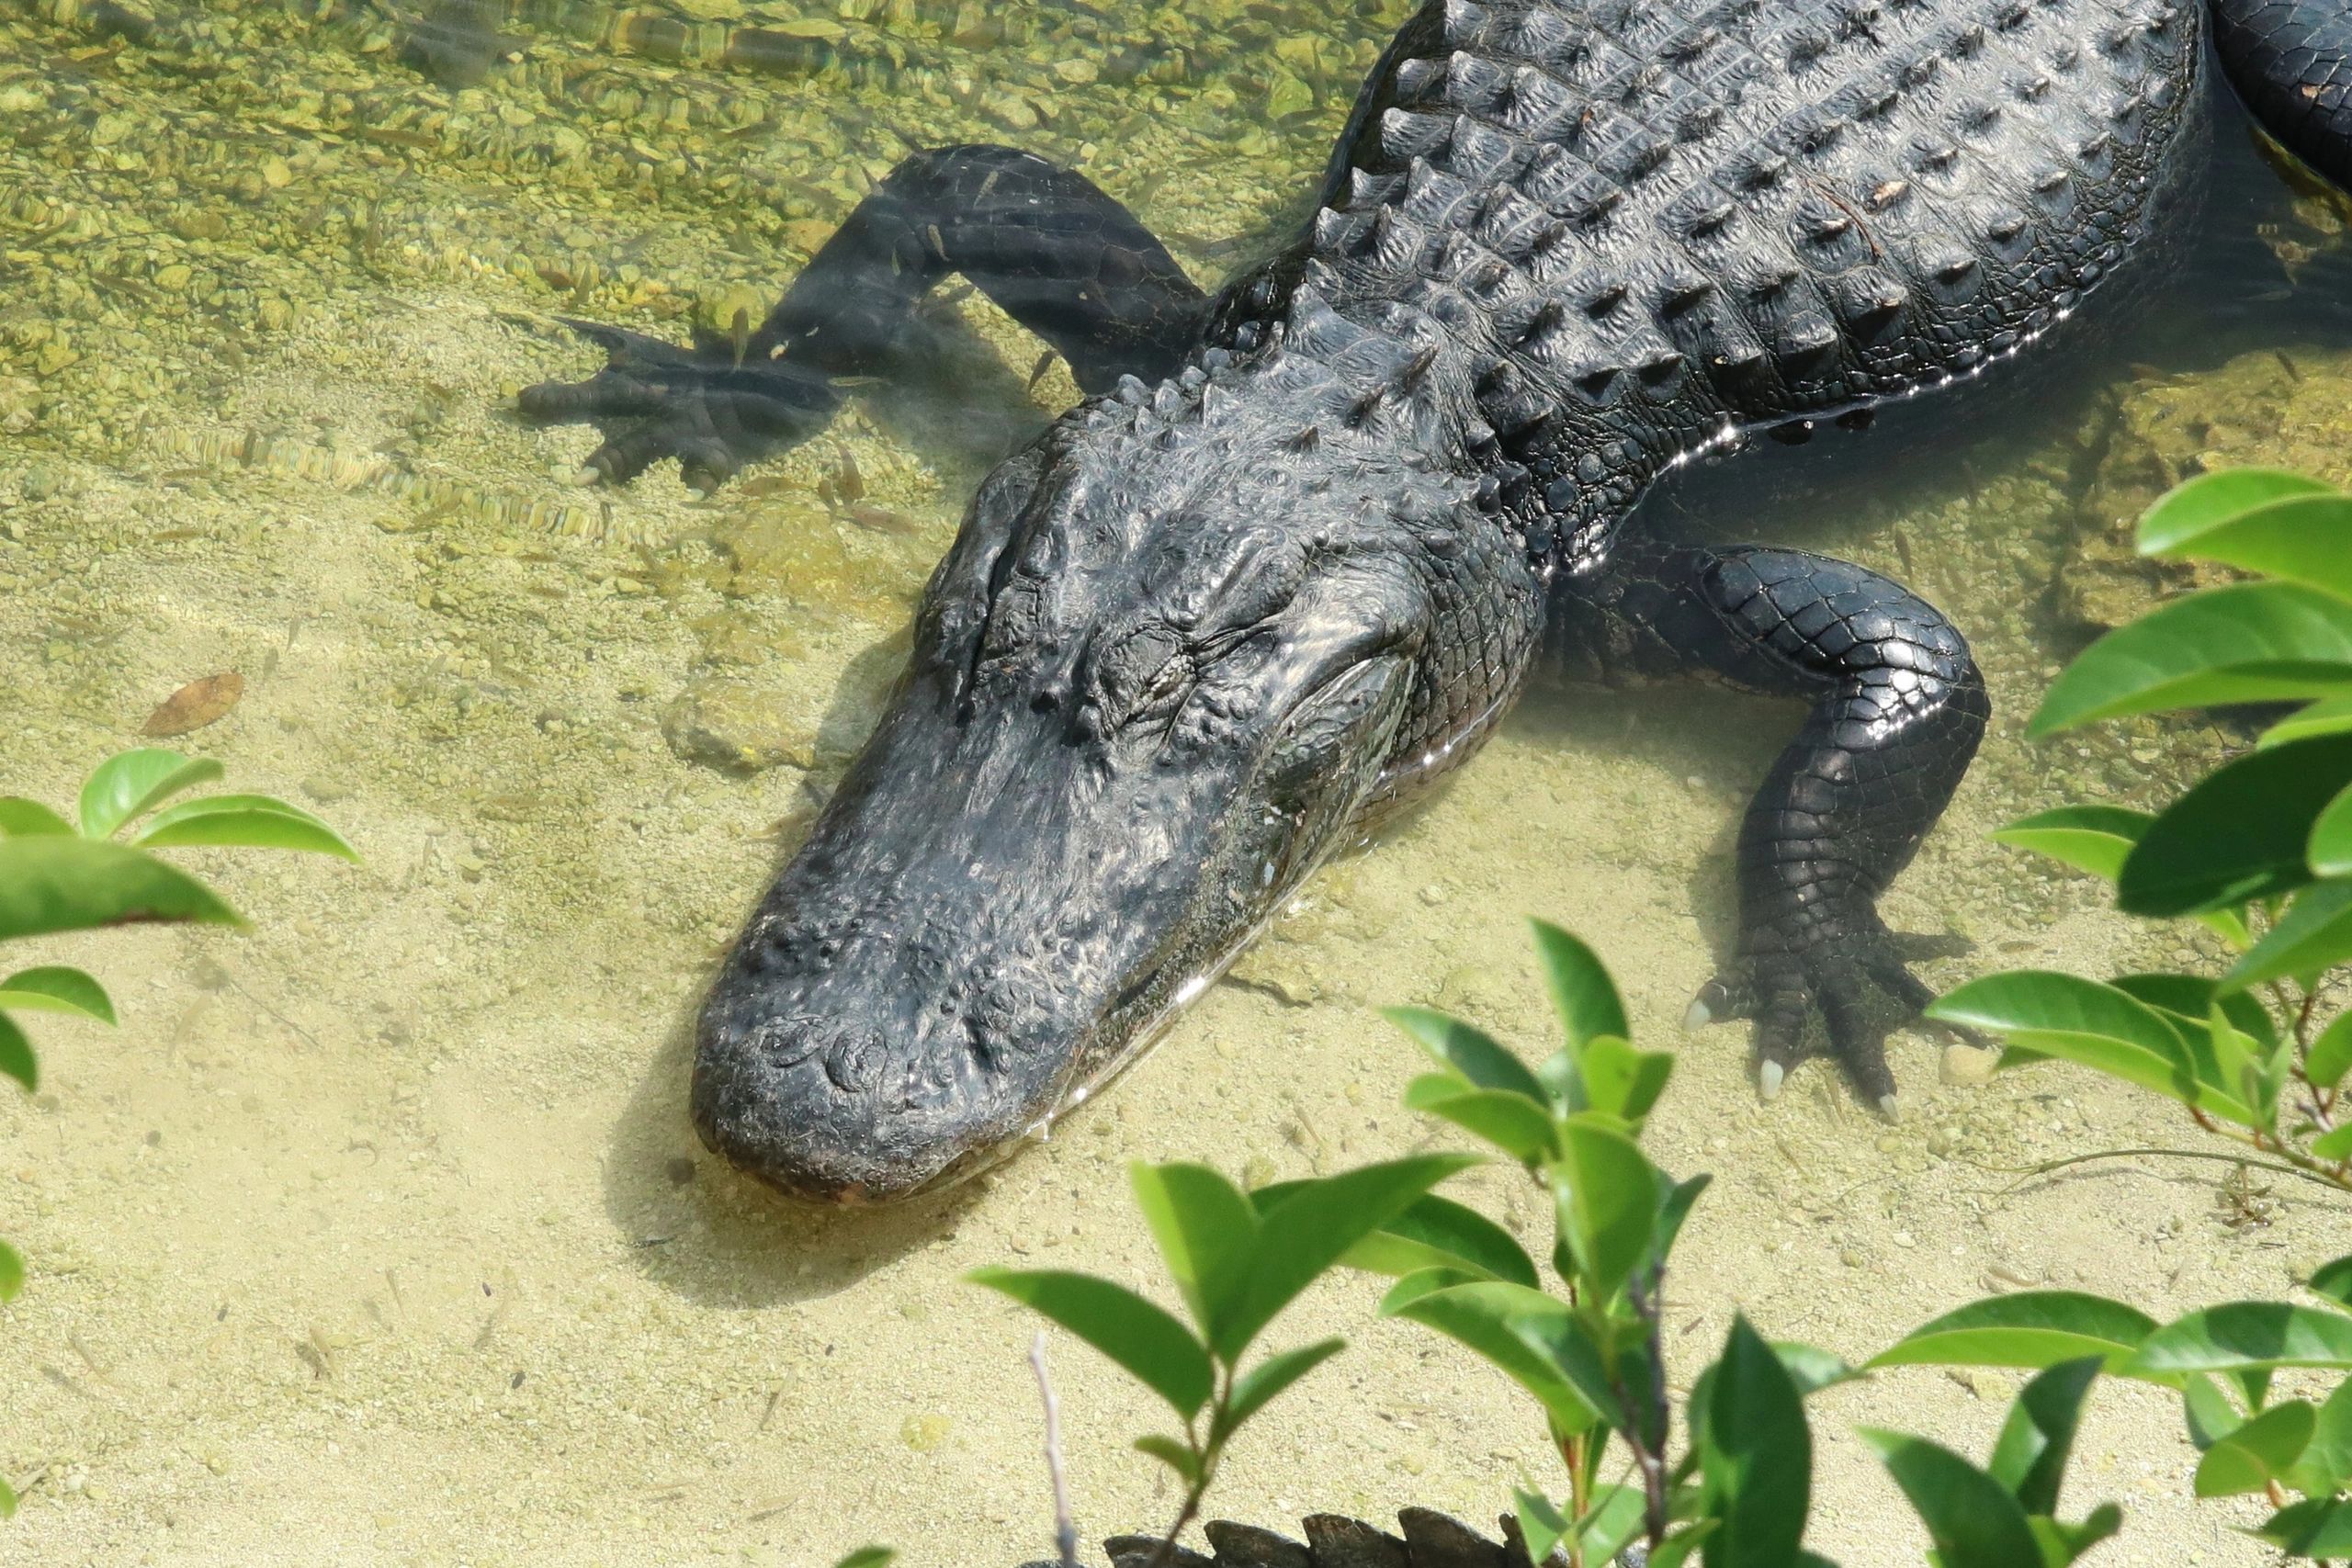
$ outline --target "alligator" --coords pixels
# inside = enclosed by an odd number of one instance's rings
[[[1086,398],[987,476],[921,601],[910,661],[875,731],[725,959],[700,1014],[690,1104],[710,1148],[780,1190],[825,1201],[878,1202],[937,1190],[987,1166],[1099,1089],[1215,978],[1314,870],[1477,751],[1540,661],[1560,656],[1609,681],[1693,676],[1810,705],[1738,829],[1736,945],[1690,1010],[1692,1022],[1747,1018],[1762,1095],[1809,1057],[1831,1058],[1868,1105],[1898,1109],[1884,1038],[1929,998],[1875,905],[1952,795],[1987,725],[1988,696],[1962,633],[1923,599],[1875,571],[1788,547],[1669,545],[1622,525],[1654,480],[1754,431],[1847,415],[1974,377],[2057,329],[2193,201],[2210,108],[2203,9],[2183,0],[1428,0],[1380,58],[1348,118],[1303,231],[1211,294],[1131,214],[1080,174],[1007,146],[957,145],[910,155],[854,208],[762,322],[682,344],[575,321],[608,358],[592,379],[527,389],[525,416],[599,427],[593,474],[617,483],[668,457],[700,489],[808,435],[891,358],[926,292],[958,273],[1062,355]],[[2252,91],[2312,67],[2257,24],[2267,0],[2222,0],[2260,46],[2233,51]]]

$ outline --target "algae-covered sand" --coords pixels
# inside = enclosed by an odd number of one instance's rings
[[[593,435],[526,429],[505,412],[518,385],[594,367],[559,313],[673,333],[736,288],[773,289],[896,156],[929,141],[1012,138],[1083,164],[1212,278],[1297,198],[1396,7],[908,5],[391,7],[215,4],[159,13],[47,0],[0,6],[0,787],[56,801],[187,680],[238,671],[243,702],[182,744],[334,821],[366,863],[187,852],[255,921],[250,936],[144,930],[40,945],[108,980],[124,1027],[44,1027],[42,1095],[0,1100],[0,1224],[33,1272],[0,1321],[0,1469],[27,1494],[0,1560],[33,1563],[823,1563],[877,1539],[918,1563],[1010,1564],[1046,1551],[1051,1520],[1023,1316],[957,1279],[985,1262],[1053,1262],[1155,1287],[1151,1245],[1125,1196],[1129,1159],[1197,1157],[1258,1181],[1332,1170],[1430,1140],[1395,1103],[1415,1064],[1373,1005],[1434,1000],[1540,1049],[1546,1025],[1518,917],[1538,911],[1589,936],[1616,968],[1645,1043],[1684,1048],[1654,1149],[1669,1169],[1716,1173],[1669,1287],[1670,1348],[1687,1370],[1744,1310],[1770,1331],[1856,1356],[1967,1296],[2042,1282],[2099,1289],[2162,1314],[2290,1280],[2352,1245],[2343,1208],[2280,1190],[2245,1224],[2204,1168],[2126,1161],[2021,1184],[2013,1168],[2053,1155],[2185,1137],[2156,1106],[2055,1067],[1947,1085],[1935,1040],[1897,1040],[1905,1123],[1864,1117],[1818,1068],[1759,1108],[1734,1032],[1683,1038],[1678,1017],[1724,938],[1732,825],[1792,715],[1706,694],[1537,691],[1476,764],[1370,853],[1326,871],[1259,948],[1104,1099],[971,1188],[898,1212],[823,1214],[775,1201],[702,1154],[683,1115],[686,1024],[714,958],[854,747],[899,659],[906,613],[987,461],[1073,394],[1061,369],[974,299],[941,306],[938,389],[876,393],[808,446],[702,502],[662,470],[620,491],[568,484]],[[2089,615],[2153,592],[2106,542],[2136,504],[2198,463],[2269,459],[2342,472],[2352,358],[2296,340],[2195,364],[2053,378],[2032,418],[1904,416],[1860,438],[1744,455],[1652,504],[1659,525],[1794,539],[1917,581],[1974,637],[1999,707],[1983,762],[1887,906],[1894,923],[1973,942],[1931,977],[2035,963],[2100,972],[2198,957],[2200,938],[2120,922],[2086,886],[1985,841],[2018,812],[2086,795],[2151,803],[2233,738],[2146,723],[2030,748],[2022,720]],[[1375,1281],[1321,1286],[1279,1331],[1355,1342],[1241,1440],[1216,1509],[1262,1522],[1419,1504],[1489,1518],[1521,1476],[1548,1477],[1539,1422],[1500,1381],[1418,1329],[1373,1321]],[[1815,1547],[1853,1568],[1918,1562],[1916,1525],[1847,1426],[1888,1422],[1982,1451],[2012,1380],[1908,1371],[1824,1397]],[[2147,1390],[2103,1390],[2070,1501],[2126,1504],[2116,1563],[2255,1562],[2230,1506],[2189,1506],[2177,1406]],[[1156,1419],[1147,1397],[1068,1341],[1053,1348],[1080,1522],[1094,1537],[1159,1522],[1174,1500],[1128,1439]],[[1457,1184],[1534,1239],[1548,1221],[1513,1182],[1485,1173]]]

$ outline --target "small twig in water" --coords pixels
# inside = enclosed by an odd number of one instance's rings
[[[1981,1169],[2022,1173],[2023,1179],[2006,1190],[2014,1191],[2037,1177],[2092,1161],[2130,1156],[2153,1156],[2212,1161],[2243,1168],[2250,1167],[2299,1178],[2340,1192],[2344,1186],[2317,1174],[2286,1164],[2215,1152],[2154,1147],[2130,1147],[2100,1151],[2061,1158],[2029,1167],[1982,1165]]]
[[[1057,1548],[1061,1568],[1078,1568],[1078,1532],[1070,1512],[1059,1431],[1057,1397],[1050,1381],[1046,1359],[1046,1337],[1041,1330],[1034,1339],[1030,1359],[1040,1390],[1045,1417],[1045,1451],[1054,1496]]]

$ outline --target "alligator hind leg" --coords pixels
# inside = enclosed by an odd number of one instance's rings
[[[1628,542],[1600,577],[1567,587],[1556,625],[1566,649],[1592,661],[1605,679],[1702,672],[1746,690],[1807,699],[1812,709],[1750,804],[1737,836],[1738,943],[1733,961],[1702,988],[1690,1011],[1694,1022],[1752,1017],[1758,1086],[1769,1099],[1793,1066],[1821,1050],[1809,1038],[1815,1017],[1826,1026],[1826,1048],[1867,1102],[1892,1113],[1895,1086],[1883,1052],[1887,1013],[1874,989],[1915,1015],[1933,994],[1913,973],[1874,905],[1949,802],[1978,745],[1990,713],[1986,689],[1960,633],[1930,605],[1889,580],[1852,564],[1796,551],[1758,547],[1707,549]]]
[[[1065,356],[1082,389],[1104,390],[1125,373],[1154,380],[1175,369],[1199,333],[1206,300],[1166,250],[1125,209],[1081,175],[1012,148],[967,144],[910,156],[860,202],[755,331],[746,320],[729,335],[700,333],[691,348],[589,322],[570,323],[606,349],[608,366],[587,382],[537,384],[521,394],[521,412],[537,423],[593,422],[606,439],[589,462],[608,479],[624,482],[664,457],[677,457],[689,480],[707,490],[751,461],[807,438],[829,421],[841,401],[840,379],[885,374],[919,301],[942,278],[957,272]]]

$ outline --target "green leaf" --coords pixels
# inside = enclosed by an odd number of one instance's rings
[[[2352,1069],[2352,1010],[2337,1013],[2312,1043],[2306,1060],[2306,1072],[2312,1081],[2321,1089],[2335,1088]]]
[[[2109,1371],[2119,1370],[2156,1327],[2154,1320],[2127,1305],[2098,1296],[2070,1292],[2039,1291],[1980,1299],[1924,1324],[1864,1365],[1866,1369],[1913,1364],[1998,1366],[2041,1369],[2086,1356],[2098,1356]]]
[[[1586,1318],[1572,1312],[1548,1314],[1528,1314],[1514,1320],[1511,1328],[1554,1369],[1610,1428],[1623,1432],[1633,1429],[1637,1419],[1649,1430],[1645,1435],[1662,1443],[1664,1410],[1627,1408],[1621,1389],[1649,1389],[1647,1348],[1637,1344],[1622,1348],[1612,1365]]]
[[[2313,1140],[2307,1151],[2314,1157],[2327,1163],[2338,1163],[2352,1156],[2352,1122],[2332,1130]]]
[[[2333,487],[2310,477],[2282,469],[2251,467],[2216,470],[2198,475],[2178,485],[2150,506],[2138,524],[2136,547],[2145,556],[2177,556],[2193,549],[2199,539],[2270,503],[2296,497],[2335,495]]]
[[[1637,1128],[1658,1100],[1670,1078],[1674,1065],[1673,1053],[1640,1051],[1617,1036],[1599,1035],[1585,1043],[1580,1066],[1585,1102],[1591,1111],[1617,1117]]]
[[[1600,1415],[1561,1373],[1549,1357],[1535,1348],[1520,1332],[1522,1324],[1566,1323],[1570,1312],[1566,1304],[1538,1291],[1514,1284],[1482,1282],[1430,1290],[1417,1287],[1418,1277],[1410,1277],[1395,1287],[1380,1307],[1383,1316],[1401,1316],[1429,1326],[1465,1346],[1532,1394],[1556,1427],[1570,1434],[1590,1430]]]
[[[1222,1314],[1211,1347],[1228,1362],[1237,1362],[1244,1348],[1309,1283],[1329,1269],[1360,1240],[1385,1225],[1435,1184],[1477,1162],[1474,1156],[1443,1154],[1419,1156],[1360,1168],[1291,1189],[1260,1213],[1260,1226],[1251,1242],[1230,1311]]]
[[[2312,885],[2296,895],[2284,915],[2236,963],[2225,976],[2225,984],[2241,990],[2282,976],[2315,975],[2352,955],[2352,880]]]
[[[2260,1539],[2291,1556],[2325,1560],[2352,1557],[2352,1501],[2323,1497],[2307,1499],[2279,1510],[2254,1532]]]
[[[2102,1368],[2103,1358],[2087,1356],[2052,1365],[2030,1382],[2014,1402],[1998,1438],[1988,1468],[1991,1474],[2012,1494],[2027,1515],[2054,1515],[2084,1400]]]
[[[1159,1461],[1172,1469],[1189,1485],[1196,1483],[1199,1476],[1199,1459],[1190,1449],[1178,1439],[1167,1436],[1154,1434],[1137,1438],[1132,1445],[1138,1450]]]
[[[2126,913],[2160,917],[2197,913],[2292,890],[2312,880],[2305,854],[2310,829],[2317,814],[2352,777],[2352,732],[2314,737],[2244,755],[2209,774],[2161,813],[2127,856],[2118,881],[2118,907]]]
[[[2352,696],[2336,696],[2318,701],[2298,709],[2269,726],[2257,739],[2257,747],[2270,747],[2315,735],[2352,729]]]
[[[1608,1484],[1597,1488],[1587,1512],[1575,1527],[1584,1562],[1594,1565],[1614,1562],[1624,1547],[1643,1531],[1646,1504],[1641,1488],[1628,1484]],[[1540,1563],[1544,1559],[1534,1552],[1530,1540],[1530,1558]],[[1523,1529],[1526,1517],[1523,1508],[1521,1516]]]
[[[2302,1454],[2315,1428],[2317,1411],[2305,1401],[2289,1400],[2271,1405],[2215,1442],[2205,1452],[2194,1474],[2194,1495],[2204,1498],[2266,1491],[2272,1483],[2281,1481]]]
[[[2130,1363],[2116,1369],[2124,1375],[2159,1380],[2187,1372],[2221,1371],[2294,1366],[2352,1370],[2352,1318],[2338,1313],[2274,1302],[2241,1302],[2190,1314],[2148,1335]]]
[[[1623,1005],[1606,966],[1589,946],[1557,926],[1541,919],[1530,919],[1548,989],[1570,1046],[1581,1048],[1599,1036],[1631,1037]]]
[[[39,1086],[38,1064],[29,1041],[18,1025],[6,1012],[0,1012],[0,1075],[17,1079],[26,1092],[36,1092]]]
[[[2103,636],[2070,665],[2052,685],[2027,729],[2032,739],[2101,718],[2169,709],[2335,696],[2352,688],[2352,604],[2295,582],[2259,582],[2213,588],[2175,601]]]
[[[1999,1482],[1956,1453],[1922,1438],[1870,1427],[1856,1431],[1878,1454],[1925,1523],[1942,1568],[2020,1568],[2040,1562],[2041,1555],[2020,1504]]]
[[[74,825],[44,805],[22,796],[0,796],[0,834],[22,836],[71,835],[74,832]]]
[[[17,1511],[18,1499],[17,1494],[5,1479],[0,1479],[0,1520],[11,1519]]]
[[[1681,1228],[1697,1200],[1713,1181],[1711,1174],[1702,1173],[1667,1190],[1659,1203],[1651,1247],[1651,1259],[1662,1268],[1672,1252]]]
[[[44,836],[0,840],[0,940],[142,920],[188,920],[241,926],[241,919],[202,883],[144,852],[109,842]]]
[[[1541,1106],[1546,1103],[1545,1094],[1532,1072],[1508,1048],[1474,1025],[1435,1010],[1417,1007],[1395,1007],[1382,1010],[1384,1016],[1409,1034],[1440,1066],[1454,1074],[1473,1088],[1497,1089],[1521,1094]]]
[[[1230,1434],[1271,1400],[1345,1347],[1345,1340],[1332,1337],[1301,1348],[1270,1355],[1234,1381],[1227,1416],[1218,1435]]]
[[[1796,1385],[1780,1359],[1741,1315],[1735,1317],[1722,1358],[1711,1370],[1702,1442],[1707,1513],[1721,1522],[1702,1546],[1706,1568],[1784,1568],[1797,1553],[1811,1501],[1812,1438]]]
[[[2306,1284],[2309,1289],[2326,1297],[2337,1305],[2352,1307],[2352,1255],[2335,1258],[2313,1270]]]
[[[896,1559],[896,1549],[879,1545],[870,1545],[853,1551],[840,1561],[835,1568],[885,1568]]]
[[[360,857],[342,837],[315,816],[273,797],[257,795],[219,795],[188,801],[161,812],[129,841],[135,847],[153,849],[192,845],[260,847],[330,854],[356,863]]]
[[[1018,1270],[991,1267],[975,1270],[965,1276],[970,1281],[999,1292],[1035,1310],[1096,1348],[1166,1400],[1188,1422],[1210,1398],[1214,1373],[1207,1350],[1174,1315],[1126,1288],[1093,1276],[1061,1270]]]
[[[2352,1478],[2352,1381],[2341,1382],[2319,1407],[2312,1435],[2287,1479],[2289,1484],[2309,1496],[2324,1496],[2343,1489],[2346,1478]]]
[[[2205,1082],[2186,1037],[2162,1014],[2118,987],[2052,971],[2021,970],[1991,975],[1964,984],[1928,1007],[1926,1017],[1939,1021],[1973,1027],[2007,1035],[2018,1061],[2045,1056],[2069,1060],[2248,1125],[2256,1124],[2253,1111],[2230,1093]]]
[[[1539,1563],[1548,1560],[1555,1548],[1570,1534],[1571,1524],[1550,1500],[1516,1485],[1513,1489],[1517,1515],[1528,1558]]]
[[[225,772],[219,761],[191,758],[164,748],[141,748],[120,753],[101,763],[89,776],[81,791],[78,807],[82,834],[91,839],[107,839],[124,824],[176,794],[200,784],[220,780]]]
[[[1580,1268],[1602,1303],[1614,1298],[1651,1251],[1664,1180],[1633,1140],[1587,1111],[1567,1119],[1561,1126],[1563,1155],[1553,1173],[1563,1230]]]
[[[1421,1197],[1342,1256],[1342,1264],[1396,1277],[1435,1267],[1457,1268],[1471,1276],[1502,1280],[1533,1288],[1540,1281],[1534,1263],[1509,1232],[1476,1211],[1433,1193]]]
[[[1699,1550],[1718,1527],[1719,1520],[1703,1518],[1692,1522],[1672,1534],[1647,1560],[1647,1568],[1681,1568],[1694,1551]],[[1818,1560],[1802,1552],[1794,1568],[1804,1568]]]
[[[2201,1453],[2244,1424],[2245,1417],[2223,1393],[2220,1381],[2204,1374],[2189,1374],[2184,1382],[2184,1414],[2190,1441]]]
[[[1176,1284],[1205,1337],[1214,1339],[1228,1303],[1238,1296],[1260,1220],[1250,1200],[1216,1170],[1201,1164],[1176,1162],[1155,1166],[1139,1162],[1130,1165],[1130,1183]]]
[[[1556,1153],[1552,1116],[1543,1104],[1515,1091],[1464,1089],[1461,1079],[1446,1073],[1418,1076],[1402,1099],[1406,1108],[1449,1121],[1521,1162],[1534,1164],[1551,1159]]]
[[[2206,559],[2272,578],[2301,582],[2343,598],[2352,594],[2352,501],[2341,495],[2324,491],[2279,498],[2233,514],[2213,516],[2194,529],[2165,537],[2154,546],[2143,532],[2142,553],[2166,558]]]
[[[1994,841],[2043,854],[2069,866],[2113,882],[2126,855],[2154,818],[2153,814],[2120,807],[2093,805],[2059,807],[2029,816],[1990,834]]]
[[[12,1301],[21,1292],[25,1277],[25,1266],[21,1257],[7,1242],[0,1241],[0,1305]]]
[[[2165,1012],[2167,1021],[2186,1038],[2199,1065],[2200,1080],[2226,1088],[2220,1077],[2209,1076],[2206,1069],[2211,1065],[2210,1011],[2219,1004],[2233,1025],[2266,1050],[2275,1048],[2280,1039],[2275,1021],[2258,999],[2223,987],[2222,983],[2206,976],[2172,972],[2118,976],[2109,983],[2139,1000]],[[2208,1054],[2199,1056],[2200,1047]]]
[[[2120,1532],[2122,1521],[2121,1510],[2111,1502],[2098,1506],[2088,1517],[2078,1524],[2067,1524],[2040,1514],[2030,1517],[2029,1524],[2042,1552],[2042,1562],[2060,1568],[2075,1561],[2092,1547]]]
[[[1852,1380],[1862,1375],[1859,1371],[1833,1353],[1798,1341],[1771,1341],[1771,1348],[1780,1358],[1801,1394],[1807,1395]]]
[[[111,1025],[117,1022],[115,1010],[104,988],[94,978],[79,969],[54,965],[28,968],[0,981],[0,1007],[78,1014]]]
[[[2352,876],[2352,788],[2345,789],[2331,798],[2312,822],[2306,846],[2307,862],[2313,874],[2322,878]]]

